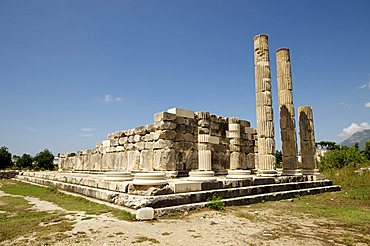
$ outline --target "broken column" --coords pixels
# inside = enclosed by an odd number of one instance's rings
[[[228,118],[228,130],[226,136],[231,139],[230,140],[230,146],[229,144],[230,152],[230,168],[228,172],[227,178],[234,179],[239,179],[246,178],[250,177],[251,172],[248,170],[243,170],[242,161],[241,144],[242,146],[240,119],[233,117],[230,118]]]
[[[270,63],[268,45],[268,36],[260,34],[254,37],[255,84],[256,90],[256,111],[257,127],[258,149],[258,153],[256,166],[258,175],[265,176],[273,176],[277,175],[275,163],[276,163],[275,156],[274,124],[273,119],[272,97],[271,92],[271,84]]]
[[[214,171],[212,171],[212,153],[211,149],[212,149],[211,143],[215,141],[217,137],[212,137],[210,133],[210,112],[197,112],[198,120],[198,170],[189,172],[189,180],[194,181],[215,181],[216,179],[214,176]]]
[[[302,171],[303,175],[316,176],[312,179],[316,179],[321,176],[317,166],[315,141],[314,128],[312,106],[303,106],[298,108],[299,118],[300,137],[301,149]]]
[[[279,103],[280,123],[282,146],[282,158],[283,170],[282,175],[301,175],[298,165],[298,151],[296,138],[295,109],[294,109],[292,88],[292,80],[290,60],[290,54],[289,49],[285,48],[281,48],[276,51],[277,76],[278,86],[278,99]]]

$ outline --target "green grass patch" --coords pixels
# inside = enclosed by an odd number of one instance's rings
[[[60,212],[50,213],[30,210],[31,206],[23,197],[14,197],[7,196],[3,197],[0,197],[0,214],[0,241],[10,240],[22,236],[35,236],[43,238],[49,235],[60,233],[71,230],[73,223],[65,219],[65,214]]]
[[[83,211],[89,214],[93,214],[112,213],[116,217],[120,219],[127,220],[134,220],[134,215],[128,212],[110,207],[105,205],[96,203],[88,200],[82,197],[78,197],[66,194],[60,192],[54,187],[43,187],[15,181],[10,181],[6,180],[4,181],[0,181],[1,186],[0,189],[9,194],[27,196],[35,197],[41,200],[52,202],[65,209],[71,211]]]
[[[207,199],[208,205],[208,207],[214,210],[224,210],[225,204],[222,200],[222,197],[219,197],[215,195],[213,195],[213,196]]]

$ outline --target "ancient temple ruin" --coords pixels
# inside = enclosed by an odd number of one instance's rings
[[[155,114],[153,123],[132,129],[115,132],[110,134],[93,148],[72,153],[61,153],[59,160],[59,172],[26,172],[17,179],[48,185],[53,185],[66,190],[118,204],[133,209],[149,208],[158,216],[169,211],[179,211],[207,205],[207,199],[213,195],[221,196],[226,205],[237,205],[269,200],[277,200],[302,195],[313,194],[341,189],[325,178],[318,172],[315,154],[315,140],[312,108],[308,106],[298,107],[300,145],[302,164],[298,163],[298,150],[291,66],[289,49],[281,48],[276,51],[278,98],[283,159],[282,170],[276,170],[273,103],[271,90],[272,82],[271,78],[268,36],[262,34],[254,37],[254,51],[256,106],[256,127],[251,126],[250,122],[236,117],[224,117],[215,115],[209,112],[194,112],[190,110],[175,108]]]

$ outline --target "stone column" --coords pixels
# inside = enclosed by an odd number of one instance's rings
[[[270,63],[268,45],[268,36],[260,34],[254,37],[254,52],[255,74],[256,100],[256,113],[257,127],[258,149],[258,153],[256,166],[258,175],[265,176],[273,176],[277,175],[275,163],[275,146],[274,133],[273,110],[272,105],[271,84]]]
[[[299,117],[300,137],[301,149],[302,171],[303,175],[317,176],[312,178],[314,179],[321,178],[317,165],[316,154],[315,139],[314,128],[313,117],[312,106],[303,106],[298,108]]]
[[[198,117],[198,170],[189,172],[189,176],[188,180],[195,181],[215,181],[216,179],[214,176],[214,171],[212,171],[212,156],[211,147],[212,149],[211,143],[213,138],[210,133],[210,112],[197,112],[196,114]]]
[[[289,49],[285,48],[281,48],[276,51],[277,76],[278,86],[278,97],[279,105],[280,121],[280,125],[282,145],[282,157],[283,171],[282,175],[301,175],[298,165],[298,153],[296,128],[295,119],[295,110],[293,102],[291,66],[290,63],[290,54]]]
[[[230,152],[230,168],[228,172],[227,178],[234,179],[236,179],[249,178],[251,173],[250,170],[243,170],[242,167],[242,158],[241,147],[242,143],[241,134],[241,130],[240,119],[233,117],[229,118],[228,119],[228,126],[227,137],[230,138],[230,146],[229,144]]]

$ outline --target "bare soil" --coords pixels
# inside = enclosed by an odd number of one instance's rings
[[[60,246],[71,245],[175,245],[267,245],[368,245],[369,236],[361,234],[358,230],[342,225],[328,219],[315,217],[309,214],[294,213],[273,208],[265,208],[249,206],[245,207],[232,207],[223,212],[219,212],[211,210],[204,210],[176,216],[176,218],[166,218],[150,221],[138,221],[132,222],[120,220],[109,214],[95,215],[88,215],[83,212],[70,213],[67,218],[75,222],[73,230],[62,233],[51,234],[47,239],[27,238],[22,237],[10,242],[3,242],[2,245],[56,245]],[[24,197],[33,205],[33,209],[41,211],[66,211],[52,203],[43,201],[35,198]],[[6,194],[0,193],[0,196]]]

